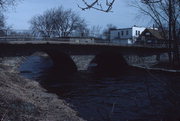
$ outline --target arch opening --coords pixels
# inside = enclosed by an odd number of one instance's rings
[[[54,51],[50,50],[52,51],[46,51],[46,52],[52,60],[53,62],[53,66],[57,71],[58,69],[58,72],[62,75],[63,75],[66,74],[64,75],[72,74],[76,72],[77,72],[77,67],[75,63],[71,57],[72,56],[70,56],[67,54],[62,52]]]
[[[70,74],[72,74],[77,71],[77,68],[75,63],[72,58],[68,54],[61,52],[50,50],[43,50],[41,51],[37,51],[31,54],[28,57],[20,70],[24,70],[21,72],[25,73],[27,69],[27,72],[30,71],[28,72],[32,71],[32,72],[37,70],[39,71],[44,69],[46,72],[46,69],[51,70],[54,72],[58,73],[59,76],[66,76]]]
[[[120,53],[114,52],[103,52],[95,56],[95,58],[91,61],[89,66],[88,69],[88,70],[92,72],[97,76],[110,77],[119,76],[126,73],[129,67],[129,66],[124,58]]]

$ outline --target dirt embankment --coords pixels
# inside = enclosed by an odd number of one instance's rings
[[[12,72],[8,63],[4,65],[2,63],[0,66],[0,120],[3,121],[56,121],[82,121],[84,120],[77,116],[77,112],[76,112],[70,108],[69,108],[67,103],[57,97],[56,95],[47,93],[45,89],[44,89],[36,82],[19,76],[16,72]]]

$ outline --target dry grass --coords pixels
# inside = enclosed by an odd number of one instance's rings
[[[0,71],[0,121],[10,121],[14,120],[19,121],[65,121],[63,120],[72,121],[81,121],[82,119],[76,116],[76,112],[69,108],[66,103],[62,100],[58,99],[59,98],[55,95],[46,93],[45,89],[41,88],[37,82],[31,80],[25,79],[14,74],[7,72]]]

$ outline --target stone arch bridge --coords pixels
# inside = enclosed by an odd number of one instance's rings
[[[77,43],[73,42],[73,43],[68,42],[50,41],[9,41],[11,42],[6,42],[0,43],[0,55],[1,57],[18,56],[29,56],[36,52],[44,52],[48,54],[52,59],[54,63],[57,67],[61,67],[63,71],[72,72],[76,71],[77,69],[76,65],[72,60],[71,56],[93,55],[94,56],[99,55],[97,60],[102,63],[106,60],[109,60],[110,63],[115,63],[115,65],[119,63],[121,63],[118,68],[122,68],[125,63],[123,59],[122,55],[135,55],[144,56],[157,55],[163,53],[167,53],[168,49],[163,47],[155,46],[129,46],[112,44],[102,43]],[[106,62],[104,65],[108,65],[110,64]]]

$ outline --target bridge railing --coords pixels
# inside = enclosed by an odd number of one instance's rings
[[[88,44],[102,44],[111,45],[124,46],[128,46],[143,47],[160,48],[167,48],[167,44],[165,43],[141,43],[129,44],[119,43],[108,40],[97,39],[91,38],[82,38],[78,37],[74,38],[67,37],[61,38],[51,38],[45,37],[47,38],[39,37],[31,37],[23,36],[25,37],[11,36],[12,37],[6,36],[8,37],[0,37],[0,43],[4,43],[14,41],[24,41],[28,42],[29,41],[33,42],[38,41],[51,41],[62,42],[71,43]]]
[[[108,44],[116,45],[129,46],[143,47],[161,48],[166,48],[169,46],[165,43],[132,43],[134,44],[121,43],[110,41],[106,41],[102,40],[100,41],[95,42],[98,43],[103,44],[101,43]]]
[[[28,37],[19,37],[14,36],[10,37],[0,37],[0,42],[4,42],[15,41],[31,41],[35,39],[36,38]]]

